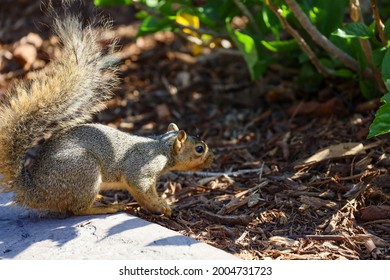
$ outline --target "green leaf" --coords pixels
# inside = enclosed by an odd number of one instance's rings
[[[230,18],[241,13],[239,11],[236,7],[233,1],[229,0],[221,0],[219,1],[204,1],[204,5],[201,6],[196,9],[196,14],[199,18],[202,24],[203,24],[214,29],[222,23],[224,23],[226,18]]]
[[[331,34],[337,36],[344,38],[358,38],[367,39],[371,37],[372,35],[369,29],[365,24],[356,22],[355,22],[347,24],[343,29],[338,29],[334,32]]]
[[[106,6],[123,5],[130,5],[132,4],[131,0],[94,0],[94,4],[97,6]]]
[[[386,51],[386,52],[383,59],[381,69],[382,77],[383,81],[386,81],[390,79],[390,49],[389,47]],[[390,88],[388,87],[387,88],[390,92]]]
[[[388,79],[384,81],[386,88],[386,89],[390,91],[390,79]]]
[[[388,19],[385,23],[384,32],[387,39],[390,40],[390,19]]]
[[[149,15],[146,11],[142,10],[141,10],[137,12],[135,16],[137,19],[143,20],[149,16]]]
[[[372,137],[388,133],[390,132],[390,93],[388,93],[383,96],[381,100],[384,104],[380,107],[376,113],[375,119],[374,120],[369,129],[369,133],[367,137],[368,138],[372,138]]]
[[[137,38],[146,34],[153,33],[163,30],[170,30],[172,27],[172,22],[175,20],[171,18],[172,17],[162,19],[153,17],[151,16],[147,16],[143,21],[141,25],[135,38]]]
[[[319,62],[324,66],[328,68],[329,70],[334,69],[335,69],[336,66],[334,61],[331,58],[323,57],[319,59]]]
[[[362,72],[362,70],[367,68],[368,66],[367,56],[366,55],[363,49],[361,44],[359,43],[359,39],[357,38],[353,38],[351,39],[352,41],[351,48],[353,49],[355,53],[354,55],[359,63],[359,68]]]
[[[331,1],[327,1],[313,1],[311,5],[309,2],[309,6],[313,6],[314,2],[316,6],[312,8],[311,12],[315,14],[315,19],[314,23],[322,34],[327,37],[335,30],[340,27],[344,18],[345,9],[350,1],[345,0]]]
[[[156,8],[159,4],[159,0],[146,0],[145,2],[146,6],[150,7],[151,8]]]
[[[299,46],[296,40],[276,41],[268,41],[262,40],[261,43],[264,47],[273,52],[290,52],[299,49]]]
[[[259,60],[258,53],[256,48],[255,41],[252,37],[238,30],[234,30],[230,25],[230,20],[227,20],[226,25],[227,30],[230,36],[239,50],[240,50],[249,69],[249,71],[253,80],[257,79],[263,72],[264,67],[260,64],[258,64]]]
[[[280,40],[280,30],[283,29],[279,19],[275,16],[275,14],[267,7],[269,6],[263,6],[261,10],[261,16],[255,17],[256,23],[261,32],[263,36],[272,33],[275,39],[276,40]]]
[[[355,48],[353,48],[353,39],[355,38],[342,38],[333,34],[328,38],[328,39],[339,48],[345,52],[346,53],[354,57],[356,56]],[[336,59],[333,56],[332,55],[332,60]]]
[[[355,74],[356,73],[348,69],[339,69],[334,72],[335,77],[336,76],[346,78],[350,78],[354,77]]]
[[[381,49],[376,49],[372,51],[373,56],[373,60],[375,67],[380,68],[381,68],[382,62],[386,53],[387,48],[379,48]]]

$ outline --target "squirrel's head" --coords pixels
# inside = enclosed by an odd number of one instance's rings
[[[179,130],[176,124],[172,123],[168,127],[168,132],[172,131],[176,131],[177,133],[174,139],[173,146],[172,145],[174,160],[175,160],[174,169],[189,171],[199,170],[203,168],[207,168],[211,166],[214,156],[213,152],[209,148],[205,142],[197,138],[187,134],[184,130]]]

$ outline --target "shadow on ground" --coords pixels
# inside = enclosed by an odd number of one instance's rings
[[[157,225],[125,213],[111,215],[83,216],[63,218],[43,217],[33,212],[11,204],[12,193],[0,193],[0,258],[9,259],[203,259],[205,255],[209,258],[235,258],[220,250]]]

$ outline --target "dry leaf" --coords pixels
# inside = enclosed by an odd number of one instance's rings
[[[320,198],[314,197],[304,196],[300,196],[300,199],[302,203],[308,205],[312,208],[314,209],[318,209],[322,207],[325,207],[333,209],[333,208],[337,207],[337,204],[334,202],[329,200],[325,200]]]
[[[279,236],[273,236],[269,238],[269,240],[271,243],[271,244],[288,247],[298,247],[299,245],[299,241],[285,237]]]
[[[365,151],[364,145],[361,143],[341,143],[339,144],[330,146],[326,148],[320,150],[313,155],[308,158],[301,163],[295,166],[296,169],[299,169],[303,167],[310,166],[323,161],[333,159],[341,158],[345,157],[352,156],[364,153]]]
[[[248,207],[252,207],[258,204],[260,200],[260,194],[256,193],[252,194],[248,197]]]

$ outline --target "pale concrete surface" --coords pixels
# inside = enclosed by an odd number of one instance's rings
[[[23,208],[11,205],[12,193],[0,193],[0,259],[108,259],[136,259],[143,260],[166,259],[192,260],[199,259],[207,260],[226,259],[238,259],[238,258],[221,250],[182,235],[176,232],[125,213],[120,213],[112,215],[104,215],[73,217],[62,219],[40,217],[34,213]]]

